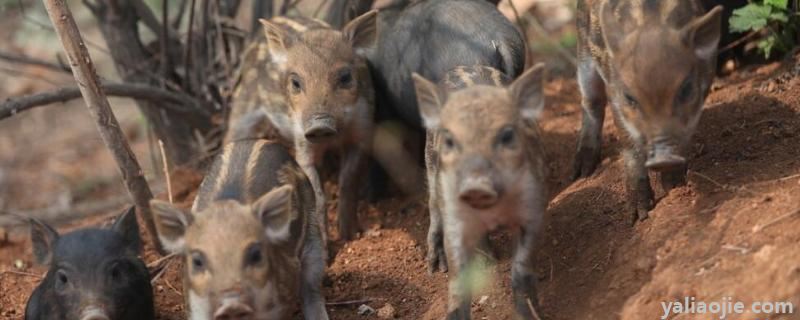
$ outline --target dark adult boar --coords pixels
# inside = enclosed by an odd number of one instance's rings
[[[534,265],[535,242],[547,203],[545,155],[536,119],[544,106],[543,81],[543,64],[529,70],[508,86],[509,79],[500,71],[486,66],[459,67],[447,74],[439,86],[414,74],[421,114],[427,131],[426,156],[431,220],[428,237],[428,263],[431,271],[438,267],[451,270],[447,319],[469,319],[473,281],[468,271],[477,252],[476,248],[489,232],[503,226],[514,232],[517,240],[511,270],[511,280],[516,319],[536,319],[529,306],[537,306]]]
[[[154,319],[153,295],[148,270],[144,264],[138,257],[141,247],[139,231],[134,208],[132,208],[118,218],[110,229],[84,229],[60,235],[51,227],[39,221],[31,220],[31,236],[34,254],[37,262],[50,267],[44,279],[34,291],[27,304],[25,316],[25,320],[49,320],[64,319],[87,320],[123,320]]]
[[[228,144],[212,165],[201,185],[191,210],[183,210],[161,200],[151,200],[159,238],[165,248],[182,256],[184,260],[184,293],[186,297],[188,320],[289,319],[299,301],[305,319],[328,320],[321,289],[325,260],[318,217],[314,212],[315,202],[313,188],[301,169],[283,146],[263,140],[248,140]]]
[[[270,20],[262,20],[264,34],[246,50],[242,63],[240,84],[235,91],[229,130],[226,141],[248,138],[276,138],[294,147],[295,158],[310,180],[315,191],[317,213],[321,216],[326,214],[325,198],[318,170],[326,153],[333,152],[340,156],[341,168],[339,175],[339,232],[343,239],[352,239],[359,229],[356,212],[360,180],[366,167],[372,142],[374,114],[374,94],[367,62],[361,54],[375,42],[376,12],[372,11],[358,17],[339,30],[332,29],[323,22],[311,19],[277,17]]]
[[[574,179],[591,175],[600,163],[601,139],[606,103],[609,99],[617,127],[627,135],[629,144],[624,153],[627,170],[627,188],[629,207],[634,221],[646,219],[650,210],[654,207],[654,198],[647,169],[661,172],[662,185],[667,190],[684,183],[687,166],[687,147],[700,119],[704,102],[714,78],[719,39],[722,7],[718,6],[706,13],[700,2],[693,0],[579,0],[578,5],[578,81],[582,95],[583,118],[578,141],[574,167]]]
[[[525,42],[513,24],[500,13],[495,6],[484,0],[427,0],[423,1],[398,1],[398,4],[381,10],[378,19],[378,39],[375,49],[369,56],[380,113],[386,112],[388,117],[399,117],[415,128],[422,128],[414,87],[411,74],[416,73],[434,82],[440,81],[449,70],[462,65],[485,65],[499,70],[513,79],[522,72],[525,62]]]

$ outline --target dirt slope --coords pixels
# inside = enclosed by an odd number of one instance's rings
[[[658,203],[649,220],[631,227],[623,207],[623,175],[619,137],[610,118],[606,121],[604,163],[595,176],[572,184],[567,180],[580,115],[577,89],[573,79],[555,79],[547,85],[548,109],[542,123],[548,142],[554,192],[540,240],[539,261],[541,315],[548,319],[658,319],[663,313],[660,303],[690,296],[707,301],[719,301],[723,296],[747,303],[755,301],[789,301],[800,307],[800,214],[787,215],[800,207],[800,64],[794,60],[782,65],[776,64],[739,72],[717,82],[708,102],[694,145],[688,185],[666,193],[656,189]],[[424,257],[424,242],[428,218],[424,202],[393,199],[374,206],[361,205],[361,214],[365,235],[354,243],[333,245],[337,253],[328,270],[329,277],[325,287],[333,319],[366,319],[355,312],[359,299],[376,309],[391,303],[400,319],[442,319],[445,311],[447,274],[426,275]],[[0,318],[21,319],[26,298],[38,281],[43,268],[33,267],[28,241],[24,233],[14,233],[10,243],[0,245]],[[502,232],[492,237],[499,261],[491,266],[487,291],[474,297],[474,319],[510,319],[509,259],[511,246],[508,234]],[[178,261],[174,261],[156,284],[159,319],[184,319]],[[189,203],[193,186],[198,182],[198,177],[184,172],[177,179],[184,203]],[[773,315],[769,319],[798,319],[797,310],[795,315]],[[84,225],[108,221],[108,216],[78,223]],[[147,247],[146,261],[158,259]],[[752,314],[727,319],[755,319]],[[18,259],[24,263],[22,269],[13,266]],[[336,212],[334,200],[329,213]]]

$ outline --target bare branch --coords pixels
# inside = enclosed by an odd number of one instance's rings
[[[574,54],[567,50],[559,43],[551,39],[546,31],[537,18],[531,15],[524,15],[530,18],[531,25],[539,36],[543,40],[553,46],[562,57],[573,66],[578,66],[577,59]],[[528,40],[526,38],[526,43]]]
[[[312,14],[311,17],[317,19],[322,10],[322,9],[328,2],[328,0],[322,0]]]
[[[67,66],[31,57],[23,55],[19,55],[7,52],[0,51],[0,59],[10,62],[15,63],[20,63],[42,67],[52,70],[60,72],[70,72],[70,68]]]
[[[90,112],[96,123],[104,142],[113,155],[117,163],[128,190],[132,197],[141,217],[146,223],[147,229],[158,252],[163,255],[165,251],[158,240],[156,229],[149,203],[153,196],[142,170],[121,129],[111,109],[103,89],[100,85],[96,70],[72,15],[66,4],[65,0],[43,0],[49,16],[61,41],[72,67],[72,71]]]
[[[138,29],[138,23],[140,19],[131,1],[123,0],[95,0],[100,9],[94,13],[104,38],[108,46],[116,68],[122,80],[127,83],[148,84],[159,88],[162,82],[158,62],[158,53],[143,44]],[[196,148],[196,144],[192,137],[195,130],[205,133],[212,126],[211,118],[200,113],[176,113],[161,107],[148,100],[136,100],[146,120],[151,124],[158,138],[164,141],[171,163],[178,165],[192,162],[199,152]],[[167,79],[167,88],[176,91],[192,92],[192,96],[199,96],[195,90],[184,90],[181,85]],[[179,42],[171,40],[169,44],[173,53],[181,51]],[[187,77],[181,74],[180,70],[170,70],[170,77],[182,77],[184,81]],[[212,105],[204,104],[209,112]],[[186,72],[191,72],[193,68],[185,68]]]
[[[169,27],[168,0],[162,0],[162,27],[160,37],[161,63],[161,76],[163,77],[161,83],[161,87],[162,89],[166,88],[166,81],[169,77],[170,68],[169,49],[168,50]]]
[[[281,15],[285,15],[288,13],[289,9],[295,8],[302,0],[284,0],[282,3],[279,13]]]
[[[156,17],[156,16],[148,6],[141,0],[129,0],[134,7],[137,14],[147,27],[156,35],[160,36],[162,28],[161,24]]]
[[[181,0],[181,1],[178,8],[177,14],[174,19],[172,23],[172,27],[177,30],[181,29],[180,28],[188,1],[186,0]]]
[[[261,25],[259,21],[260,18],[268,19],[273,16],[273,0],[264,0],[260,1],[252,1],[251,18],[251,29],[250,31],[252,35],[259,30]]]
[[[192,58],[193,38],[194,18],[195,14],[196,0],[191,0],[191,4],[189,8],[189,22],[188,31],[186,34],[186,45],[184,53],[183,62],[186,72],[186,76],[184,82],[185,90],[189,91],[192,87],[192,77],[189,70],[190,70],[193,63]]]
[[[101,84],[107,95],[114,96],[145,100],[156,102],[158,106],[178,112],[182,112],[186,113],[190,112],[209,113],[203,108],[199,107],[200,102],[188,96],[178,93],[172,92],[147,85],[135,84],[107,83]],[[51,91],[39,93],[8,99],[0,104],[0,120],[7,118],[17,113],[37,107],[59,102],[64,102],[82,97],[78,86],[72,86],[70,87],[64,87]]]
[[[42,75],[36,74],[23,70],[12,68],[7,68],[3,66],[0,66],[0,72],[8,74],[15,76],[23,77],[40,81],[50,84],[54,86],[59,86],[59,84],[47,78]]]
[[[221,0],[218,4],[219,8],[218,9],[218,14],[230,18],[235,17],[238,11],[240,5],[242,0]]]
[[[0,212],[0,226],[5,227],[9,229],[26,225],[26,220],[22,217],[34,217],[48,223],[64,223],[98,215],[106,214],[111,210],[117,209],[124,205],[129,204],[130,198],[128,195],[111,197],[89,202],[84,202],[69,206],[55,205],[50,207],[28,210],[13,210],[7,209],[8,215],[4,215]]]

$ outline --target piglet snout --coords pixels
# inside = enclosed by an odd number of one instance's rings
[[[84,310],[81,314],[80,319],[81,320],[110,320],[110,319],[104,310],[98,307],[90,307],[85,309]]]
[[[459,194],[459,199],[471,207],[478,209],[486,209],[497,203],[499,196],[497,192],[488,179],[473,179],[475,178],[466,180],[464,183]]]
[[[214,320],[238,320],[251,319],[253,315],[253,311],[252,307],[242,301],[240,295],[236,294],[228,294],[222,299],[220,304],[214,314]]]
[[[645,165],[648,169],[660,171],[671,169],[686,164],[686,158],[678,154],[675,147],[667,142],[660,142],[655,143],[649,152]]]
[[[304,136],[313,143],[320,142],[335,137],[338,132],[334,118],[332,116],[324,114],[317,114],[307,121]]]

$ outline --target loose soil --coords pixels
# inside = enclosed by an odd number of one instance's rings
[[[724,296],[748,304],[755,301],[787,301],[800,306],[800,202],[800,55],[781,63],[743,69],[715,83],[693,143],[688,184],[667,193],[656,187],[657,205],[648,220],[631,227],[624,205],[623,168],[620,152],[622,139],[609,116],[605,124],[603,163],[594,176],[573,183],[568,179],[580,116],[579,95],[574,78],[554,78],[545,87],[549,105],[541,122],[550,160],[552,198],[541,233],[537,258],[540,312],[543,319],[657,319],[663,314],[660,302],[691,296],[700,301],[720,301]],[[356,308],[363,303],[377,309],[390,304],[399,319],[443,319],[446,309],[448,274],[427,274],[424,257],[428,217],[424,197],[406,198],[393,198],[371,205],[362,203],[359,214],[364,232],[359,239],[349,243],[334,241],[324,289],[332,319],[343,320],[377,318],[357,315]],[[79,103],[37,110],[0,122],[0,206],[22,211],[53,203],[65,187],[90,183],[80,198],[70,193],[71,202],[92,201],[113,195],[125,195],[114,168]],[[0,230],[0,319],[22,319],[27,298],[47,269],[34,265],[25,228],[11,228],[8,241],[2,241],[4,231]],[[486,290],[474,297],[473,314],[474,319],[511,319],[509,276],[512,242],[507,232],[499,232],[491,237],[497,260],[488,262]],[[154,285],[159,319],[185,319],[179,259],[172,259]],[[171,174],[179,203],[188,206],[202,177],[199,173],[178,169]],[[123,111],[123,124],[142,162],[149,160],[147,140],[138,128],[134,111]],[[61,232],[80,227],[108,224],[121,207],[103,214],[59,225]],[[331,222],[336,210],[335,185],[328,184]],[[158,259],[149,242],[142,257],[149,263]],[[770,319],[799,319],[800,309],[793,315],[768,315]],[[732,315],[727,319],[754,319],[765,315]],[[151,180],[159,181],[160,174],[150,172]]]

